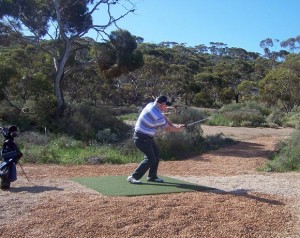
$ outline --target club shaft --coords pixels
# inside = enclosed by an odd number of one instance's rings
[[[201,122],[209,119],[211,117],[208,117],[203,119],[187,124],[186,127],[196,124],[197,124]]]

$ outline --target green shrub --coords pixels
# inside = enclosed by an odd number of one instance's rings
[[[225,137],[223,133],[218,133],[220,134],[209,136],[207,137],[205,143],[206,141],[207,150],[215,150],[227,145],[230,145],[236,143],[233,139]]]
[[[289,113],[290,114],[284,116],[283,118],[283,122],[282,124],[287,127],[299,128],[300,124],[300,112],[293,112]]]
[[[78,140],[75,140],[71,138],[64,135],[59,135],[57,138],[48,143],[52,148],[57,149],[73,149],[82,148],[82,150],[85,146],[83,142]]]
[[[19,146],[22,145],[20,146],[30,145],[28,146],[35,145],[45,145],[50,141],[51,135],[47,135],[36,132],[30,131],[32,132],[24,132],[20,133],[18,137],[17,136],[17,141]]]
[[[130,138],[115,146],[114,147],[115,151],[117,151],[123,158],[123,163],[130,163],[139,162],[143,159],[143,155],[141,151],[136,147],[132,138]]]
[[[111,110],[113,114],[113,115],[118,116],[120,116],[128,114],[134,114],[138,111],[138,107],[134,105],[131,105],[129,106],[115,107]]]
[[[184,158],[188,154],[198,153],[202,152],[204,147],[203,144],[205,140],[203,136],[203,131],[200,124],[196,124],[186,128],[183,133],[163,132],[158,134],[156,138],[157,143],[160,148],[161,154],[161,158],[165,160],[175,160]],[[184,107],[186,108],[180,108],[177,113],[171,114],[169,118],[173,123],[178,124],[188,124],[202,119],[206,117],[205,113],[194,108]]]
[[[259,126],[266,125],[266,116],[269,115],[269,110],[262,104],[254,102],[248,102],[246,103],[239,103],[229,104],[222,107],[219,111],[219,115],[215,116],[214,119],[210,120],[209,124],[212,125],[235,126],[240,126],[255,127]]]
[[[208,125],[213,126],[221,125],[224,126],[231,126],[231,120],[230,120],[223,115],[221,114],[217,114],[213,116],[207,123]]]
[[[242,121],[240,124],[240,126],[245,127],[252,127],[253,125],[254,124],[250,121]]]
[[[208,116],[207,115],[207,114],[194,108],[182,107],[177,112],[170,115],[169,117],[172,122],[176,124],[188,124],[202,119]]]
[[[157,144],[159,146],[161,154],[161,158],[164,160],[176,160],[185,158],[188,155],[194,154],[198,154],[204,151],[204,144],[205,140],[203,136],[203,131],[200,124],[186,128],[183,133],[170,132],[172,133],[166,132],[162,132],[158,134],[156,138]]]
[[[206,93],[200,92],[202,93],[199,93],[195,94],[193,101],[193,102],[195,106],[204,107],[213,107],[214,105],[214,100],[210,98],[210,95]]]
[[[275,109],[267,116],[266,121],[271,124],[276,124],[280,126],[284,124],[283,123],[284,113],[281,111],[277,109]]]
[[[233,111],[240,111],[238,110],[253,111],[251,110],[259,111],[262,115],[266,116],[270,114],[270,111],[264,104],[253,101],[249,102],[243,103],[233,103],[225,105],[220,109],[220,112],[223,112],[228,111],[226,112]]]
[[[29,119],[27,114],[21,113],[20,114],[20,110],[18,110],[9,106],[5,103],[3,101],[1,102],[0,103],[0,108],[1,122],[1,126],[10,125],[18,125],[18,128],[21,129],[25,128],[25,129],[29,128],[30,123],[31,125],[31,120]]]
[[[101,140],[110,138],[109,141],[119,141],[125,138],[132,127],[127,125],[121,120],[116,117],[109,108],[97,108],[89,105],[83,104],[82,105],[78,105],[71,109],[70,110],[63,119],[56,123],[56,128],[55,132],[62,132],[77,139],[86,141],[96,139]],[[110,136],[107,137],[108,129]]]
[[[228,120],[232,121],[235,126],[240,126],[244,123],[245,126],[246,124],[246,123],[243,122],[247,122],[247,124],[249,127],[253,126],[254,127],[259,126],[266,121],[265,120],[264,116],[257,110],[253,109],[247,109],[243,110],[239,109],[241,110],[235,111],[224,112],[224,114],[223,114]]]
[[[123,114],[123,115],[118,116],[118,118],[124,121],[124,120],[128,120],[132,121],[137,120],[138,116],[138,113],[134,112],[134,113]]]
[[[132,139],[123,142],[115,145],[101,144],[94,143],[90,145],[88,145],[80,141],[64,135],[56,135],[50,134],[46,136],[35,132],[26,132],[21,134],[16,141],[24,155],[22,161],[30,163],[40,163],[63,164],[74,164],[97,163],[115,163],[119,164],[137,162],[141,160],[142,156],[141,154],[134,145]]]
[[[290,171],[300,171],[300,130],[296,130],[290,137],[290,138],[277,144],[277,151],[270,162],[266,164],[264,170],[267,171],[285,172]]]
[[[52,134],[41,134],[34,132],[22,133],[19,139],[22,145],[22,151],[24,154],[24,161],[32,163],[78,164],[93,163],[111,163],[118,164],[138,162],[142,161],[143,155],[136,147],[133,142],[132,135],[132,131],[127,132],[127,139],[129,133],[131,138],[112,144],[106,144],[117,141],[116,135],[110,127],[98,130],[94,138],[87,143],[65,134],[56,135]],[[203,133],[200,123],[193,126],[187,127],[183,133],[160,132],[156,138],[157,143],[161,151],[161,158],[165,160],[172,160],[183,159],[189,156],[201,153],[209,149],[217,149],[222,143],[222,139],[220,138],[214,140],[211,138],[207,140],[203,137]],[[187,109],[180,113],[171,115],[177,123],[193,122],[203,118],[204,116],[203,112],[195,109]],[[78,123],[78,127],[81,131],[84,127],[79,127],[83,124]],[[67,129],[73,125],[68,125]],[[82,115],[82,120],[85,120]]]
[[[118,141],[118,136],[114,133],[112,133],[110,128],[106,128],[106,129],[98,131],[96,134],[96,138],[98,142],[105,143],[114,143]]]

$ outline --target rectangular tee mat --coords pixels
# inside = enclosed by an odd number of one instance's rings
[[[131,196],[150,195],[168,193],[173,193],[186,192],[199,191],[212,190],[212,188],[191,183],[167,177],[159,176],[164,179],[164,183],[148,182],[144,176],[141,180],[143,184],[132,184],[127,181],[127,176],[100,176],[98,177],[77,177],[71,178],[71,180],[79,183],[104,195],[111,196]]]

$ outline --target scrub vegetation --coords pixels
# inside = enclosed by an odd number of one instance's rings
[[[295,171],[300,171],[300,130],[296,130],[287,140],[284,140],[278,143],[277,146],[276,152],[272,158],[272,160],[266,164],[264,170],[269,172],[270,171],[282,172]]]

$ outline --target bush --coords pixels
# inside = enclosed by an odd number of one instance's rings
[[[24,161],[32,163],[63,163],[64,159],[69,160],[69,159],[74,161],[69,163],[71,164],[80,159],[80,154],[77,154],[79,150],[83,150],[86,146],[82,142],[63,135],[55,136],[53,135],[47,136],[33,132],[29,132],[25,133],[22,133],[18,139],[17,143],[24,154]]]
[[[290,171],[300,171],[300,130],[296,130],[290,137],[290,138],[277,144],[277,149],[275,154],[270,162],[266,164],[264,170],[267,171],[285,172]]]
[[[93,143],[92,145],[88,145],[83,142],[64,135],[58,135],[50,134],[46,135],[35,132],[26,132],[20,134],[16,141],[24,155],[22,159],[24,162],[33,163],[69,164],[114,163],[120,164],[138,162],[141,160],[142,155],[134,145],[132,139],[129,139],[115,145],[101,144]]]
[[[114,132],[113,134],[109,128],[106,128],[106,129],[99,131],[96,133],[96,138],[98,142],[105,143],[114,143],[118,141],[118,137]]]
[[[200,124],[196,124],[186,128],[183,133],[176,133],[162,132],[158,134],[156,138],[157,144],[160,148],[161,153],[161,157],[165,160],[174,160],[181,159],[191,154],[199,153],[203,152],[204,148],[204,144],[205,140],[203,136],[203,131]],[[187,124],[203,119],[206,115],[202,112],[193,108],[186,108],[188,107],[182,109],[176,113],[170,115],[170,119],[173,123],[178,124]]]
[[[117,107],[113,108],[112,111],[113,115],[117,116],[121,116],[125,114],[137,113],[136,112],[138,111],[138,107],[134,105],[129,105],[131,106],[127,106]]]
[[[61,119],[60,122],[57,122],[58,125],[54,128],[54,133],[63,133],[73,137],[76,139],[80,140],[84,140],[86,141],[95,138],[95,131],[93,127],[89,122],[85,115],[79,112],[73,112],[75,113],[71,116],[67,116]]]
[[[29,146],[36,145],[46,145],[50,140],[51,136],[47,136],[47,135],[31,131],[33,132],[26,132],[20,133],[20,134],[17,138],[18,144],[20,147],[24,147],[25,145]]]
[[[161,154],[161,158],[164,160],[174,160],[183,159],[192,155],[202,153],[208,150],[220,148],[222,146],[233,143],[232,139],[225,138],[224,135],[211,136],[206,138],[203,135],[203,131],[200,124],[196,124],[186,128],[183,133],[169,133],[163,132],[159,134],[156,138],[157,143],[160,148]],[[207,117],[206,113],[195,108],[185,108],[179,111],[179,113],[170,115],[171,122],[183,124],[188,124],[202,119]],[[218,116],[208,120],[208,124],[223,116]]]
[[[196,93],[194,97],[193,102],[195,106],[204,107],[213,107],[214,105],[214,100],[210,98],[210,95],[206,93]]]
[[[265,118],[264,117],[259,111],[251,109],[245,110],[241,110],[241,109],[237,111],[224,112],[224,117],[231,121],[232,121],[234,126],[243,126],[241,125],[252,127],[260,126],[261,124],[265,122]]]
[[[299,128],[300,126],[300,112],[293,112],[289,113],[290,114],[284,116],[282,121],[284,122],[282,124],[287,127]]]
[[[118,117],[118,118],[124,121],[128,120],[129,121],[133,121],[137,120],[138,116],[139,115],[135,112],[133,113],[124,114],[119,116]]]
[[[281,111],[277,109],[275,109],[267,116],[266,121],[271,124],[276,124],[280,126],[284,124],[283,123],[284,113]]]
[[[56,125],[56,131],[60,133],[62,132],[69,135],[75,137],[73,138],[86,141],[90,140],[97,139],[102,142],[105,141],[114,142],[119,141],[127,137],[131,127],[127,125],[121,120],[116,117],[109,108],[97,108],[89,105],[81,104],[83,105],[78,105],[71,109],[67,112],[65,117],[59,121]]]
[[[259,126],[266,125],[266,116],[270,113],[268,109],[262,104],[254,102],[249,102],[245,103],[239,103],[229,104],[222,107],[219,111],[219,115],[215,116],[215,118],[210,121],[209,124],[228,126],[240,126],[255,127]]]
[[[231,111],[237,111],[242,110],[249,111],[253,110],[260,111],[258,112],[264,116],[266,116],[270,114],[270,111],[264,104],[252,101],[251,102],[241,103],[235,103],[224,105],[220,110],[220,112]]]
[[[182,107],[177,110],[177,113],[174,113],[169,116],[170,119],[173,123],[178,124],[188,124],[202,119],[206,117],[207,116],[205,113],[194,108]]]
[[[18,110],[7,105],[3,102],[0,102],[0,106],[1,124],[3,127],[5,124],[14,125],[18,125],[18,128],[29,128],[30,123],[31,125],[31,121],[28,117],[28,116],[23,113],[20,113],[20,110]]]
[[[205,146],[204,145],[205,140],[203,136],[202,137],[203,132],[200,125],[188,128],[182,133],[178,133],[174,132],[171,133],[165,132],[160,133],[156,138],[157,144],[159,146],[161,154],[161,158],[164,160],[175,160],[182,159],[192,154],[198,154],[204,151]]]
[[[206,145],[208,150],[215,150],[220,148],[226,145],[230,145],[236,143],[233,139],[225,137],[223,133],[220,133],[216,135],[208,136],[206,139]]]
[[[223,115],[221,114],[217,114],[213,116],[213,118],[208,121],[207,124],[213,126],[221,125],[224,126],[231,126],[232,124],[231,120],[230,120]]]

